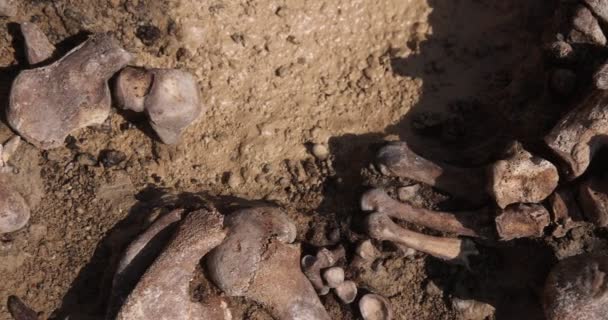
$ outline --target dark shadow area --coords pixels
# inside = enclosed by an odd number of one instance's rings
[[[150,220],[179,208],[184,209],[186,213],[212,205],[216,207],[222,214],[228,214],[242,208],[264,205],[270,205],[267,201],[251,201],[229,196],[214,197],[204,193],[190,193],[172,194],[168,190],[154,186],[149,186],[136,195],[137,202],[129,211],[126,217],[114,225],[99,242],[90,261],[83,267],[65,295],[59,308],[53,312],[50,319],[90,319],[103,318],[110,303],[112,303],[112,311],[117,312],[120,307],[120,303],[116,301],[111,302],[112,283],[115,272],[123,252],[130,243],[149,226]],[[160,252],[176,226],[174,225],[163,233],[158,234],[144,249],[147,253],[141,262],[152,262]],[[118,294],[124,294],[130,291],[137,283],[137,278],[126,281]]]

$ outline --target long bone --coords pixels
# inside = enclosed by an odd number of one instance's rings
[[[173,238],[160,255],[148,269],[130,294],[118,313],[117,319],[230,319],[228,312],[221,303],[203,304],[191,301],[189,290],[191,279],[200,259],[212,249],[221,243],[227,234],[223,227],[223,217],[214,209],[204,209],[192,212],[183,220]]]
[[[412,151],[405,142],[394,142],[382,148],[377,155],[377,162],[381,171],[427,184],[458,198],[469,200],[472,204],[480,204],[490,196],[495,199],[497,204],[502,208],[514,203],[533,203],[542,201],[557,187],[559,177],[557,170],[551,163],[526,151],[519,143],[513,143],[505,158],[487,166],[471,168],[458,167],[438,162],[434,162],[424,158]]]
[[[481,210],[481,212],[471,211],[454,212],[454,213],[435,211],[414,207],[408,204],[396,200],[392,198],[382,189],[372,189],[363,195],[361,201],[361,207],[363,211],[374,211],[384,213],[391,217],[436,230],[465,236],[489,238],[493,236],[493,222],[490,218],[490,213],[485,210]]]
[[[469,263],[468,259],[469,255],[475,255],[479,253],[470,239],[448,238],[429,236],[408,230],[401,227],[394,223],[389,216],[383,213],[376,212],[369,215],[366,220],[366,226],[368,234],[375,239],[385,241],[389,241],[429,254],[440,259],[450,261],[467,266]]]

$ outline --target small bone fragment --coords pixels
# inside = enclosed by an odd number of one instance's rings
[[[15,135],[7,140],[4,144],[0,150],[2,150],[2,152],[0,152],[1,156],[2,157],[0,162],[4,162],[5,164],[10,160],[11,156],[15,153],[19,146],[21,141],[21,139],[19,136]]]
[[[328,294],[330,289],[323,281],[321,274],[321,270],[330,266],[329,262],[310,255],[307,255],[302,258],[301,263],[301,267],[304,273],[311,283],[317,292],[317,294],[322,296]]]
[[[121,308],[116,319],[226,319],[226,311],[221,304],[207,305],[191,301],[189,290],[190,282],[197,265],[202,257],[212,249],[221,243],[226,234],[222,226],[223,218],[215,209],[203,209],[191,213],[183,219],[173,238],[160,255],[148,269],[142,277]]]
[[[112,284],[112,292],[107,310],[108,318],[113,318],[124,300],[135,286],[140,278],[158,255],[168,241],[174,230],[173,226],[182,219],[183,209],[177,209],[159,218],[150,225],[147,229],[128,245],[124,252],[115,272]]]
[[[19,26],[24,37],[26,56],[29,63],[31,65],[37,64],[45,61],[51,58],[56,49],[54,45],[50,42],[46,36],[36,24],[28,22],[24,22]]]
[[[375,294],[370,293],[362,297],[359,301],[359,309],[362,316],[364,320],[392,320],[393,316],[393,312],[390,304],[388,300],[382,296]]]
[[[495,308],[489,304],[474,300],[465,300],[457,298],[452,298],[452,304],[453,308],[458,311],[462,319],[470,320],[481,319],[486,319],[491,317],[495,312]]]
[[[195,77],[191,74],[182,70],[170,69],[147,69],[128,67],[123,70],[118,77],[115,91],[120,104],[123,108],[139,112],[145,111],[152,127],[163,142],[167,144],[173,144],[177,143],[182,132],[201,115],[203,110],[199,95],[199,89]]]
[[[557,40],[548,45],[548,50],[550,55],[554,60],[559,61],[569,61],[574,60],[575,56],[575,52],[571,45],[566,42],[562,40]]]
[[[607,61],[596,70],[593,76],[593,83],[597,89],[604,90],[608,90],[608,61]]]
[[[510,206],[503,210],[501,212],[495,219],[497,231],[500,239],[506,241],[518,238],[529,237],[540,237],[544,234],[544,230],[550,223],[550,217],[549,213],[542,205],[534,204],[516,204]]]
[[[92,125],[103,123],[110,113],[111,99],[107,81],[115,72],[127,64],[131,59],[131,55],[119,46],[118,42],[107,34],[96,34],[55,63],[44,67],[22,71],[15,80],[11,89],[9,107],[7,111],[8,122],[17,132],[29,142],[42,149],[51,149],[62,145],[67,135],[76,130]]]
[[[608,23],[608,2],[605,0],[583,0],[583,1],[603,23]]]
[[[607,40],[597,20],[589,9],[584,6],[580,5],[575,10],[572,22],[573,29],[570,33],[569,38],[575,42],[579,42],[596,44],[602,46],[606,45]]]
[[[382,148],[377,155],[377,162],[382,172],[393,175],[410,179],[427,184],[452,195],[458,198],[465,199],[475,203],[480,203],[487,197],[483,190],[485,190],[487,180],[484,168],[462,168],[430,161],[413,152],[405,142],[394,142]]]
[[[344,282],[345,278],[345,274],[344,269],[343,269],[339,267],[332,267],[323,271],[323,278],[327,284],[330,288],[336,288]]]
[[[334,289],[336,294],[343,303],[348,304],[352,303],[356,298],[358,290],[356,284],[352,281],[348,280],[343,282],[338,286]]]
[[[473,242],[467,239],[449,238],[444,238],[425,235],[405,229],[399,226],[392,221],[389,216],[383,213],[376,212],[371,214],[367,218],[366,225],[368,233],[371,237],[378,240],[394,242],[431,255],[437,258],[468,266],[468,256],[479,254]]]
[[[9,296],[7,303],[8,310],[12,317],[16,320],[38,320],[38,316],[36,312],[29,307],[16,296]]]
[[[486,212],[470,212],[466,211],[451,213],[417,208],[405,203],[400,202],[391,198],[383,189],[372,189],[363,195],[361,201],[361,207],[363,211],[372,211],[384,213],[393,218],[403,220],[411,223],[440,231],[454,233],[460,235],[485,238],[492,237],[493,227],[492,222]]]
[[[20,193],[16,191],[12,184],[8,183],[8,179],[3,179],[0,182],[0,234],[16,231],[24,227],[30,219],[30,209],[25,200]]]
[[[504,208],[513,203],[536,203],[540,202],[550,195],[556,189],[559,179],[559,175],[555,166],[548,161],[539,157],[535,156],[523,149],[519,143],[515,143],[511,150],[511,155],[506,159],[495,162],[489,169],[490,185],[490,193],[497,203],[500,208]]]
[[[381,253],[375,248],[370,238],[359,243],[355,250],[355,255],[351,264],[356,267],[364,268],[370,266]]]
[[[567,188],[560,188],[549,197],[549,205],[552,216],[552,221],[556,226],[552,234],[555,237],[560,238],[566,235],[568,231],[582,224],[583,218],[582,213],[576,200],[571,190]]]
[[[225,293],[230,296],[244,296],[267,307],[278,320],[297,319],[310,319],[329,320],[329,316],[318,298],[312,285],[300,269],[300,245],[285,244],[295,239],[295,225],[278,208],[261,207],[237,211],[226,218],[226,226],[229,231],[225,241],[208,255],[205,260],[210,279]]]
[[[605,179],[594,176],[592,176],[580,184],[579,189],[579,201],[583,214],[587,221],[591,222],[601,227],[608,225],[608,184]]]
[[[0,16],[7,17],[12,17],[16,15],[17,14],[17,10],[15,2],[15,0],[0,0]]]
[[[605,320],[608,313],[608,256],[596,254],[585,254],[563,259],[552,269],[546,281],[542,299],[544,309],[547,320]]]
[[[608,133],[608,111],[605,107],[608,102],[608,92],[601,90],[594,90],[562,119],[558,123],[544,139],[546,143],[561,159],[564,164],[564,170],[569,180],[571,180],[583,174],[587,168],[596,151],[607,141]]]

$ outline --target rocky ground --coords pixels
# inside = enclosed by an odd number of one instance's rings
[[[350,255],[357,241],[366,238],[360,227],[359,195],[372,185],[395,189],[412,182],[384,177],[370,166],[375,149],[385,140],[403,139],[425,156],[467,166],[488,162],[506,139],[515,137],[534,146],[540,134],[550,128],[564,111],[569,100],[545,95],[546,74],[541,49],[545,30],[554,6],[546,1],[412,0],[346,1],[259,0],[255,1],[141,0],[86,1],[82,0],[22,0],[17,16],[0,19],[0,108],[6,107],[10,83],[25,64],[18,22],[35,21],[63,53],[86,38],[87,33],[111,31],[135,57],[134,65],[182,68],[196,74],[206,111],[175,146],[160,143],[143,117],[116,109],[105,124],[80,131],[69,137],[64,147],[43,152],[27,144],[21,146],[11,163],[27,177],[19,184],[40,200],[26,229],[0,238],[0,302],[16,294],[46,318],[99,319],[106,302],[109,279],[106,268],[149,217],[174,207],[195,208],[204,198],[220,205],[242,201],[269,201],[283,206],[297,223],[299,239],[308,253],[320,246],[343,244]],[[481,244],[481,254],[468,270],[420,254],[406,257],[399,249],[383,244],[383,257],[367,270],[346,269],[363,291],[372,291],[390,298],[397,319],[543,319],[537,295],[549,267],[560,255],[605,246],[606,233],[581,228],[559,242],[551,239],[514,241],[497,246]],[[343,305],[331,294],[321,298],[334,319],[357,319],[357,305]],[[236,319],[271,319],[261,307],[243,300],[234,300]],[[427,207],[443,207],[446,197],[424,186],[409,200]],[[459,311],[459,300],[478,300],[474,314]],[[0,125],[0,142],[13,134],[4,121]],[[0,305],[0,319],[10,319],[4,304]]]

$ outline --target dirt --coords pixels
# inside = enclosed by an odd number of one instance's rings
[[[27,228],[0,238],[0,302],[15,294],[46,318],[94,319],[102,317],[107,299],[110,267],[123,247],[155,216],[174,207],[194,208],[208,200],[221,207],[245,201],[268,201],[283,206],[298,225],[298,237],[306,253],[314,253],[319,246],[343,244],[351,255],[357,241],[367,237],[360,230],[361,215],[357,198],[370,186],[398,187],[412,182],[384,177],[370,167],[376,147],[386,140],[406,139],[420,154],[450,162],[471,165],[491,161],[506,140],[515,137],[533,146],[566,108],[568,99],[553,99],[544,94],[546,74],[541,52],[542,39],[554,6],[546,1],[415,0],[347,1],[257,0],[240,1],[86,0],[23,0],[17,16],[0,20],[0,105],[6,108],[9,85],[20,69],[27,68],[17,22],[36,22],[58,46],[59,56],[94,32],[112,32],[135,57],[133,65],[184,69],[196,74],[201,90],[205,112],[176,145],[162,145],[142,116],[115,110],[104,125],[74,132],[63,147],[44,152],[24,143],[11,163],[37,201]],[[362,291],[378,292],[391,300],[397,319],[484,319],[485,314],[468,317],[453,306],[454,299],[473,299],[497,308],[487,319],[542,319],[537,294],[546,273],[557,257],[605,246],[606,234],[585,228],[560,241],[525,240],[499,244],[480,244],[482,254],[469,271],[419,254],[407,257],[389,244],[379,244],[384,255],[369,269],[348,268],[347,276],[356,281]],[[344,305],[332,293],[321,298],[334,319],[355,319],[359,316],[356,304]],[[271,319],[261,306],[237,298],[232,303],[236,319]],[[424,186],[418,194],[420,205],[441,208],[446,197]],[[313,157],[312,148],[316,143],[328,147],[330,156],[323,160]],[[4,120],[0,125],[0,142],[13,135]],[[4,303],[0,307],[0,319],[10,319]]]

